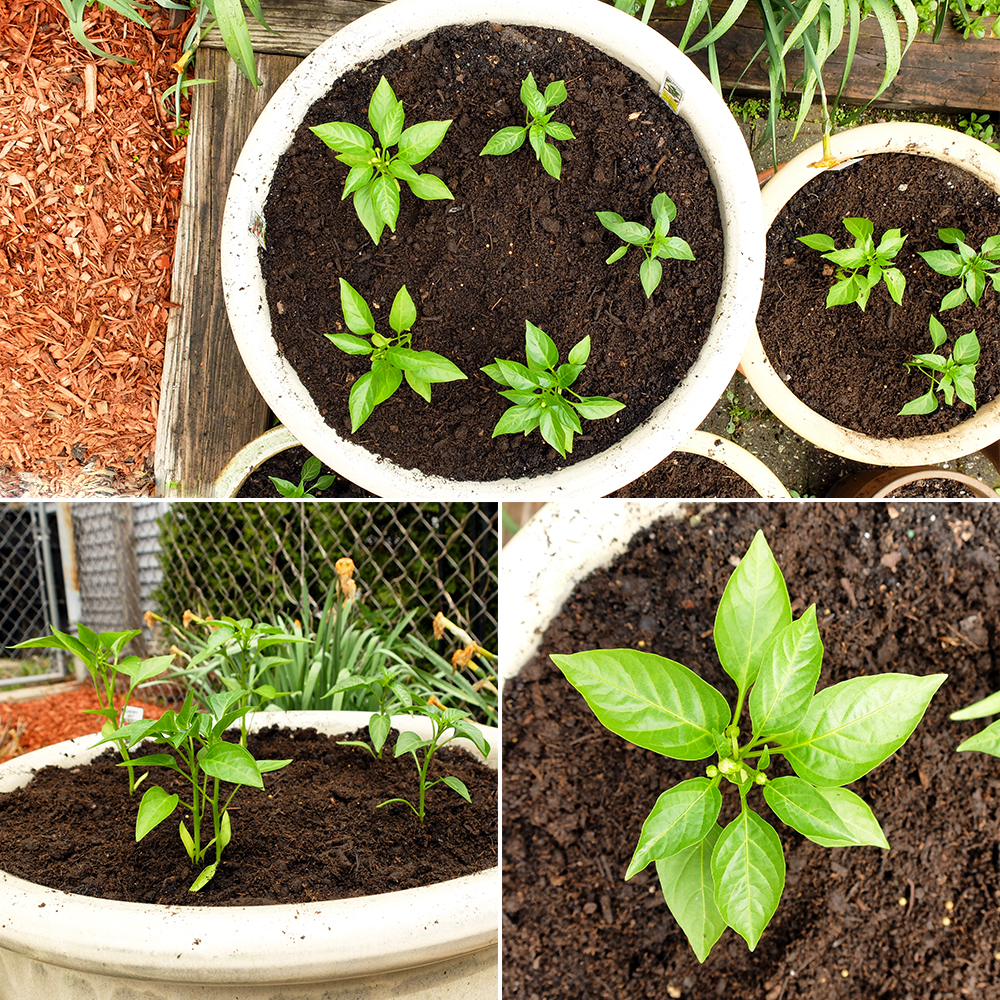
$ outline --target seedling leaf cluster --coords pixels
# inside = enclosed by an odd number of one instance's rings
[[[695,761],[718,755],[701,776],[683,781],[662,793],[645,820],[626,878],[655,862],[665,900],[701,962],[727,927],[733,927],[754,950],[780,902],[785,880],[785,863],[779,834],[751,805],[757,789],[781,821],[821,846],[888,846],[879,824],[865,801],[844,786],[870,772],[906,742],[946,675],[915,676],[899,673],[857,677],[816,691],[824,651],[813,605],[794,620],[786,584],[762,532],[758,532],[727,584],[715,619],[714,636],[719,662],[738,687],[735,705],[688,667],[664,657],[630,649],[589,651],[551,657],[605,727],[629,742],[676,760]],[[734,821],[719,825],[723,787],[736,786],[740,809]],[[771,779],[766,772],[777,756],[783,756],[795,774]],[[742,718],[745,705],[749,711],[749,725]]]

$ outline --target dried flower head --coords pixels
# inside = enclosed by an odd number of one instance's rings
[[[452,674],[457,669],[463,669],[468,667],[478,648],[474,643],[455,651],[452,657]]]
[[[438,612],[433,620],[433,632],[435,640],[441,640],[444,636],[447,620],[442,612]]]

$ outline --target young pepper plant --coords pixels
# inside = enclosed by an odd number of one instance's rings
[[[376,332],[372,313],[363,297],[342,277],[340,283],[342,310],[345,322],[354,335],[341,333],[324,335],[338,348],[350,355],[371,355],[371,369],[356,380],[351,389],[348,402],[353,434],[361,427],[378,405],[391,397],[399,387],[404,375],[409,386],[429,403],[432,384],[468,378],[455,364],[439,354],[428,350],[418,351],[411,348],[412,335],[410,331],[417,318],[415,305],[404,284],[397,294],[390,311],[389,322],[397,336],[388,338]],[[370,342],[361,338],[371,337]]]
[[[190,832],[182,819],[179,825],[179,835],[189,857],[196,865],[203,863],[211,847],[215,847],[214,861],[203,869],[189,889],[197,892],[217,873],[223,851],[233,836],[228,806],[241,786],[263,787],[262,774],[285,767],[291,760],[258,760],[243,746],[223,740],[223,731],[238,719],[243,720],[246,709],[242,706],[250,692],[235,689],[210,695],[206,700],[207,712],[196,712],[190,691],[179,713],[168,711],[158,720],[139,720],[107,734],[104,741],[122,741],[133,747],[145,738],[153,736],[172,747],[176,754],[156,753],[141,758],[143,765],[167,767],[184,777],[190,786],[190,801],[183,801],[177,793],[169,793],[160,786],[151,786],[144,794],[137,814],[135,835],[136,843],[172,815],[179,803],[190,811],[192,826]],[[222,780],[234,786],[226,798],[222,800],[220,785]],[[207,839],[209,817],[211,821],[211,839]]]
[[[134,656],[122,658],[121,654],[128,643],[141,634],[140,630],[96,633],[82,624],[77,624],[78,638],[54,629],[52,635],[28,640],[9,648],[54,648],[69,652],[83,662],[94,684],[100,708],[82,710],[106,718],[101,731],[102,737],[120,728],[125,718],[126,706],[137,686],[169,669],[174,659],[172,654],[144,659]],[[136,778],[134,764],[130,757],[126,741],[119,739],[113,741],[119,750],[129,774],[129,795],[133,794],[146,775]],[[113,702],[118,674],[126,676],[129,682],[121,709],[116,709]]]
[[[877,247],[873,238],[874,224],[866,218],[844,218],[844,226],[855,239],[855,247],[837,250],[833,238],[825,234],[814,234],[797,238],[812,249],[823,251],[822,256],[837,266],[837,281],[828,292],[826,308],[854,302],[864,311],[871,291],[880,281],[884,281],[894,302],[901,304],[906,278],[898,268],[890,266],[906,239],[898,229],[887,230]]]
[[[274,476],[268,477],[277,491],[282,497],[293,499],[315,497],[311,490],[324,490],[332,486],[336,477],[332,475],[320,475],[322,468],[322,463],[317,457],[311,455],[302,465],[298,484]]]
[[[539,91],[533,75],[530,71],[520,87],[520,99],[526,109],[525,126],[511,126],[501,129],[490,138],[480,155],[508,155],[521,147],[527,137],[538,159],[547,173],[557,180],[561,177],[562,158],[558,149],[546,141],[547,137],[559,140],[571,140],[576,138],[569,126],[551,120],[552,115],[548,110],[566,101],[568,94],[563,80],[555,81],[547,85],[544,94]]]
[[[654,197],[651,208],[654,225],[653,230],[634,222],[626,222],[619,213],[605,211],[595,213],[603,226],[626,242],[607,258],[606,264],[610,265],[623,257],[631,245],[639,246],[646,256],[639,269],[640,280],[647,298],[651,297],[662,280],[662,266],[658,258],[695,260],[695,256],[689,244],[681,238],[668,236],[670,223],[675,219],[677,212],[676,205],[667,194],[661,192]]]
[[[406,804],[422,823],[425,818],[425,806],[426,792],[436,784],[444,784],[470,803],[471,796],[466,785],[458,777],[447,775],[428,781],[428,773],[432,759],[437,752],[456,738],[465,737],[471,741],[485,758],[491,749],[482,733],[469,719],[468,714],[460,709],[444,708],[432,698],[431,703],[413,706],[410,711],[429,717],[432,724],[432,735],[427,739],[412,731],[402,731],[397,739],[394,755],[397,758],[409,752],[418,768],[418,797],[416,806],[406,798],[399,797],[386,800],[378,804],[377,808],[396,802]]]
[[[602,419],[622,410],[624,404],[610,398],[598,396],[583,397],[570,388],[582,372],[590,354],[590,336],[586,336],[570,350],[567,363],[559,365],[558,349],[550,337],[530,321],[526,321],[526,366],[517,362],[496,358],[494,363],[480,369],[496,382],[509,388],[500,391],[500,395],[514,403],[498,420],[492,436],[520,432],[526,436],[539,427],[543,438],[563,456],[572,451],[574,434],[582,433],[580,419]],[[565,391],[575,396],[575,401],[565,397]]]
[[[965,243],[965,232],[955,228],[943,228],[938,230],[939,237],[943,243],[955,243],[957,251],[939,249],[917,253],[933,270],[942,275],[959,278],[959,286],[946,294],[942,300],[939,309],[943,311],[957,307],[969,299],[978,307],[986,286],[987,279],[992,281],[995,291],[1000,291],[1000,234],[989,237],[978,252]]]
[[[342,200],[353,194],[353,204],[359,219],[377,246],[386,225],[394,232],[400,208],[400,181],[406,183],[413,194],[421,200],[453,200],[454,196],[442,179],[430,173],[418,174],[415,168],[440,146],[452,121],[427,121],[404,129],[404,107],[383,75],[369,103],[368,117],[381,145],[375,145],[373,136],[363,129],[348,122],[332,122],[310,127],[312,132],[338,154],[336,158],[350,167],[342,193]],[[396,146],[396,153],[389,152],[391,146]]]
[[[889,845],[867,803],[843,786],[862,777],[902,746],[918,723],[946,674],[921,677],[894,673],[853,678],[815,692],[824,652],[813,605],[793,621],[785,579],[760,531],[727,583],[715,620],[714,639],[721,666],[737,685],[736,703],[732,710],[723,695],[686,666],[661,656],[628,649],[591,651],[551,657],[605,727],[632,743],[676,760],[695,761],[719,754],[702,777],[690,778],[661,793],[645,821],[626,878],[655,861],[666,904],[687,936],[699,960],[704,961],[727,925],[737,931],[753,951],[778,905],[784,887],[785,863],[779,834],[751,807],[751,794],[760,786],[765,801],[782,822],[822,846]],[[719,825],[722,784],[735,785],[740,801],[739,815],[724,827]],[[776,756],[783,755],[795,774],[770,779],[765,772]],[[745,703],[749,708],[749,727],[741,719]]]
[[[899,415],[930,414],[938,408],[937,391],[941,392],[947,405],[953,405],[956,395],[975,410],[976,406],[974,379],[980,354],[980,346],[976,332],[973,330],[958,337],[951,353],[947,358],[937,353],[914,355],[912,359],[904,363],[907,368],[916,369],[930,379],[931,384],[927,392],[905,404]],[[933,344],[937,348],[943,347],[947,337],[947,331],[936,317],[930,316],[929,327]]]

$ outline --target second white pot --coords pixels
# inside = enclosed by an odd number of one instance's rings
[[[599,497],[630,482],[662,460],[695,429],[724,390],[740,359],[761,294],[764,261],[763,224],[755,172],[742,134],[722,100],[696,66],[656,31],[599,0],[555,0],[535,7],[520,0],[449,0],[433,4],[420,0],[395,0],[347,26],[313,52],[278,90],[252,130],[234,172],[225,209],[222,238],[222,272],[228,312],[239,350],[260,393],[298,441],[332,468],[379,497],[407,499]],[[326,422],[274,341],[252,222],[261,211],[279,158],[288,147],[306,111],[345,72],[447,24],[473,24],[483,21],[524,24],[569,31],[609,54],[646,79],[692,128],[716,188],[725,236],[722,289],[707,342],[677,389],[654,411],[648,421],[604,453],[552,473],[528,479],[504,479],[483,483],[453,481],[398,467],[337,434]]]

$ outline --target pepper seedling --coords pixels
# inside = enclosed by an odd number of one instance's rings
[[[894,302],[901,304],[906,278],[898,268],[890,266],[906,239],[898,228],[887,230],[877,247],[873,241],[874,224],[866,218],[844,218],[844,226],[855,239],[855,247],[836,250],[833,238],[825,234],[814,234],[796,238],[809,247],[823,252],[822,256],[837,266],[837,281],[828,292],[826,307],[855,303],[864,311],[871,291],[880,281],[884,281]]]
[[[960,752],[969,751],[983,752],[1000,758],[1000,718],[976,734],[963,741],[956,749]],[[1000,690],[975,703],[952,713],[949,717],[953,720],[969,720],[983,718],[987,716],[1000,714]]]
[[[662,280],[662,266],[657,258],[694,260],[695,256],[689,244],[681,238],[668,236],[670,223],[675,219],[677,212],[676,205],[668,195],[661,192],[654,197],[651,208],[654,225],[652,230],[638,223],[625,221],[618,213],[605,211],[595,213],[603,226],[626,242],[605,261],[609,265],[624,257],[631,245],[639,246],[643,250],[645,258],[639,269],[640,280],[647,298],[651,297]]]
[[[865,775],[902,746],[918,724],[945,674],[920,677],[898,673],[853,678],[815,692],[824,653],[814,605],[793,621],[787,586],[762,532],[758,532],[728,582],[718,608],[713,634],[720,663],[738,687],[733,711],[722,694],[686,666],[662,656],[630,649],[589,651],[551,657],[605,727],[631,743],[676,760],[695,761],[718,755],[702,776],[685,780],[661,793],[646,819],[625,878],[655,862],[665,901],[702,963],[727,926],[737,931],[754,951],[780,900],[785,882],[785,862],[779,834],[749,804],[751,792],[759,787],[767,804],[782,822],[821,846],[889,846],[868,804],[843,786]],[[737,787],[740,813],[724,827],[719,825],[722,783]],[[780,754],[795,773],[770,779],[765,771]],[[745,701],[749,704],[750,726],[740,725]]]
[[[415,168],[438,148],[451,124],[451,120],[424,122],[404,129],[404,107],[383,75],[372,96],[368,111],[369,122],[377,133],[380,146],[375,146],[373,136],[360,127],[347,122],[332,122],[310,127],[312,132],[338,154],[336,158],[350,167],[343,189],[342,200],[353,194],[353,204],[359,219],[377,246],[386,225],[394,232],[400,207],[400,181],[405,182],[416,197],[422,200],[453,200],[453,195],[443,180],[430,173],[418,174]],[[391,146],[396,146],[396,153],[389,152]]]
[[[527,137],[538,159],[547,173],[558,180],[561,176],[562,157],[558,149],[546,141],[547,136],[557,140],[571,140],[576,138],[569,126],[551,120],[552,114],[547,111],[566,101],[568,96],[564,80],[559,80],[548,84],[543,95],[538,89],[533,75],[530,71],[520,87],[520,98],[525,108],[525,127],[510,126],[501,129],[490,138],[480,155],[508,155],[521,147]]]
[[[938,230],[939,238],[945,243],[955,243],[958,251],[936,250],[917,253],[933,270],[942,275],[959,278],[959,286],[946,294],[940,304],[940,311],[956,308],[970,298],[977,307],[985,290],[987,278],[991,281],[995,290],[1000,291],[1000,234],[988,237],[978,252],[965,243],[965,232],[955,228],[943,228]]]
[[[952,352],[947,358],[937,353],[914,355],[912,359],[904,363],[907,368],[918,370],[930,379],[931,385],[927,392],[905,404],[899,413],[903,415],[930,414],[938,409],[937,391],[941,392],[947,405],[953,405],[956,395],[975,410],[976,405],[974,380],[981,347],[974,329],[958,337]],[[933,345],[938,349],[945,343],[947,336],[946,330],[936,317],[930,316],[929,327]]]
[[[351,355],[371,355],[371,369],[359,377],[352,386],[348,401],[353,433],[361,427],[378,405],[391,397],[399,387],[404,375],[409,386],[429,403],[432,384],[468,378],[456,365],[441,355],[428,350],[418,351],[410,347],[412,336],[409,332],[416,320],[416,307],[404,284],[397,294],[390,312],[389,323],[397,336],[388,338],[376,332],[372,313],[363,297],[342,277],[340,283],[342,311],[346,325],[355,335],[340,333],[324,335],[341,350]]]
[[[278,477],[268,477],[279,494],[283,497],[291,499],[306,498],[314,498],[313,490],[324,490],[330,487],[335,481],[336,477],[332,475],[320,475],[322,464],[316,456],[311,456],[302,464],[299,483],[296,484]]]
[[[526,366],[514,361],[495,359],[495,364],[484,366],[481,370],[498,383],[508,387],[499,394],[514,403],[498,420],[492,436],[521,432],[526,436],[539,427],[543,438],[563,456],[572,451],[574,434],[582,433],[580,419],[600,419],[611,416],[623,408],[624,404],[610,398],[598,396],[583,397],[570,388],[582,372],[590,352],[590,336],[586,336],[570,350],[567,363],[559,365],[558,349],[550,337],[530,321],[526,321]],[[568,399],[563,392],[570,392],[576,399]]]
[[[406,753],[410,753],[418,769],[418,800],[416,806],[406,798],[399,797],[386,800],[378,804],[377,809],[396,801],[409,807],[422,823],[425,818],[425,806],[426,792],[436,784],[444,784],[470,803],[471,796],[466,785],[458,777],[447,775],[428,781],[428,771],[435,753],[458,737],[470,739],[484,757],[490,753],[490,746],[481,732],[470,720],[468,714],[459,709],[447,709],[433,703],[413,706],[410,711],[429,717],[433,726],[431,738],[421,738],[416,732],[402,731],[397,738],[394,754],[396,759]],[[450,730],[451,736],[444,737]]]

